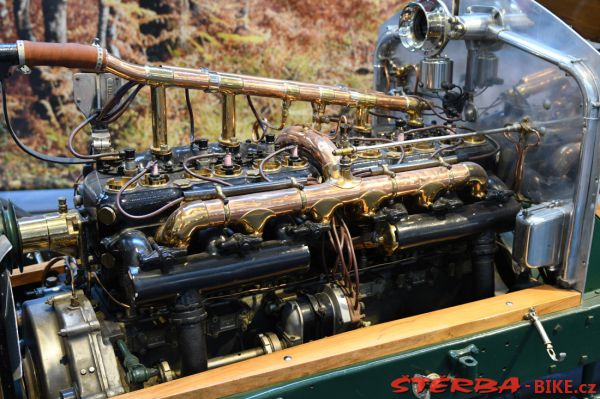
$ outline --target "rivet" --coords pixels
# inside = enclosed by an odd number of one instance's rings
[[[513,304],[513,302],[509,301],[508,300],[505,304],[508,306],[512,306]]]
[[[287,362],[288,362],[292,360],[292,356],[287,355],[283,357],[283,360]]]
[[[557,324],[553,329],[554,333],[557,334],[562,330],[562,326],[559,324]]]
[[[95,371],[95,367],[92,366],[88,368],[88,370],[90,373],[94,373]]]
[[[83,367],[80,371],[80,374],[83,375],[87,374],[87,370],[84,368]]]

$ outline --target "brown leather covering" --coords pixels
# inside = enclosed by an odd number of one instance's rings
[[[24,46],[25,64],[29,66],[59,66],[71,68],[92,69],[96,68],[98,54],[98,50],[96,46],[70,43],[53,43],[24,41]]]

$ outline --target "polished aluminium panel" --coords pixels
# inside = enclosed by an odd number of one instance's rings
[[[572,203],[574,210],[567,230],[562,267],[562,284],[580,289],[584,288],[590,249],[595,207],[600,171],[600,140],[597,140],[598,130],[600,54],[588,43],[563,22],[533,0],[462,0],[458,16],[469,15],[494,7],[507,24],[501,29],[480,29],[479,34],[486,34],[487,40],[476,43],[472,40],[451,40],[441,54],[454,60],[453,82],[463,86],[468,74],[466,60],[474,60],[475,70],[479,54],[495,55],[498,60],[498,80],[474,92],[473,99],[477,117],[467,125],[476,130],[499,127],[527,118],[543,133],[542,142],[527,153],[524,168],[523,195],[535,202],[558,200]],[[423,57],[423,53],[406,51],[401,44],[397,32],[399,13],[381,26],[374,62],[375,88],[384,91],[393,90],[386,75],[386,65],[398,66],[409,64],[418,65]],[[499,176],[510,185],[515,174],[516,152],[513,143],[502,138],[501,161],[499,167]],[[406,85],[414,88],[414,72]],[[472,65],[470,73],[476,75]],[[511,25],[511,21],[521,21]]]

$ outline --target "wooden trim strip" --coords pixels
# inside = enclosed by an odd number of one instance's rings
[[[262,388],[287,381],[413,349],[520,322],[531,306],[540,314],[547,314],[578,306],[581,300],[580,292],[559,289],[549,286],[541,286],[474,302],[348,332],[238,363],[226,366],[119,396],[118,399],[157,399],[217,398]],[[287,362],[283,357],[292,357]]]
[[[13,269],[11,276],[11,283],[13,288],[35,283],[40,284],[44,268],[45,268],[48,262],[47,262],[37,264],[24,267],[23,273],[17,269]],[[64,261],[60,261],[53,265],[51,270],[60,273],[64,271]]]

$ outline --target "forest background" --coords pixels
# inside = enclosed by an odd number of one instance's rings
[[[403,5],[402,0],[59,0],[0,0],[0,42],[13,42],[17,39],[42,41],[91,43],[95,38],[114,55],[139,64],[167,64],[312,82],[324,83],[366,89],[372,87],[372,58],[379,26]],[[8,82],[8,104],[13,124],[24,142],[36,150],[55,155],[67,155],[66,144],[69,131],[83,120],[73,101],[72,88],[72,71],[60,68],[35,68],[30,75],[15,74]],[[47,164],[27,156],[12,142],[2,122],[0,128],[0,190],[69,187],[79,175],[81,168]],[[151,140],[151,117],[149,103],[149,89],[145,88],[127,113],[111,126],[116,147],[134,146],[138,151],[149,148]],[[220,98],[216,95],[194,90],[192,97],[197,134],[213,140],[219,135],[221,120]],[[183,90],[168,89],[169,136],[172,143],[185,144],[189,134],[189,124]],[[245,101],[238,101],[238,135],[243,138],[249,137],[254,118]],[[278,120],[281,102],[257,99],[260,112],[270,120]],[[309,122],[311,106],[299,103],[292,106],[290,122]],[[81,133],[77,148],[84,149],[90,135]]]

